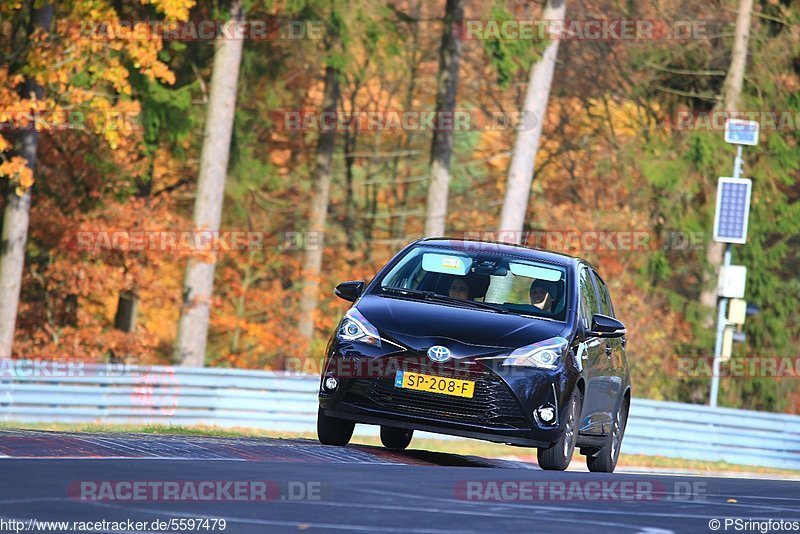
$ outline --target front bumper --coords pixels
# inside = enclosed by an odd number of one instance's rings
[[[333,393],[320,388],[320,404],[327,415],[369,424],[384,425],[459,436],[529,447],[545,447],[559,440],[567,391],[571,391],[565,372],[561,370],[548,371],[537,369],[494,369],[476,360],[455,362],[455,367],[442,364],[434,371],[415,369],[420,362],[419,355],[407,354],[405,358],[392,355],[397,365],[380,367],[389,371],[380,376],[341,377],[336,375],[336,365],[328,365],[323,377],[336,376],[340,384]],[[394,370],[398,367],[413,371],[475,381],[475,391],[473,399],[394,387]],[[557,419],[551,424],[542,423],[532,414],[536,408],[548,404],[556,407]]]

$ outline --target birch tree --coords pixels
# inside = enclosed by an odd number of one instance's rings
[[[3,217],[2,236],[2,247],[0,247],[0,358],[7,358],[11,357],[25,258],[25,251],[28,235],[31,200],[31,191],[29,187],[19,188],[9,185]],[[36,165],[39,132],[31,125],[18,135],[15,145],[15,153],[24,159],[32,175]],[[32,35],[36,29],[49,30],[53,15],[53,4],[45,4],[32,10],[28,35]],[[21,94],[22,99],[43,100],[43,87],[32,78],[28,78],[22,85]]]
[[[517,133],[507,179],[507,185],[499,224],[500,239],[509,242],[520,243],[526,215],[534,172],[535,159],[539,146],[543,123],[551,89],[559,45],[559,40],[556,36],[546,47],[541,58],[531,68],[522,111],[522,120]],[[548,0],[541,17],[542,21],[563,20],[566,12],[566,0]]]
[[[306,340],[306,349],[310,345],[314,331],[314,318],[318,302],[319,280],[322,264],[324,245],[324,236],[328,210],[336,132],[334,127],[323,131],[318,138],[316,165],[314,173],[314,187],[309,214],[308,232],[315,237],[313,246],[306,245],[304,254],[302,291],[300,301],[300,318],[298,322],[298,328],[302,339]],[[336,113],[340,92],[339,85],[340,71],[330,64],[326,67],[325,76],[323,106],[323,114]]]
[[[437,79],[436,116],[440,118],[454,115],[460,62],[462,50],[461,41],[453,31],[463,25],[464,13],[464,0],[447,0],[439,58],[439,69]],[[445,232],[450,176],[450,162],[453,145],[453,130],[444,128],[434,131],[431,149],[431,169],[427,200],[425,232],[426,236],[443,236]]]
[[[193,216],[193,225],[196,231],[219,231],[236,101],[238,79],[242,53],[243,39],[236,37],[225,37],[232,32],[222,31],[216,43],[200,166],[199,176]],[[185,366],[202,367],[204,363],[216,258],[213,252],[207,257],[189,259],[184,282],[183,301],[175,351],[175,359]],[[242,0],[234,0],[230,7],[230,16],[226,26],[240,24],[243,20],[243,9]]]

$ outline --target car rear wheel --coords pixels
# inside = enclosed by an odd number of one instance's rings
[[[594,455],[587,456],[587,466],[590,472],[599,472],[612,473],[616,466],[618,460],[621,443],[624,436],[628,414],[628,407],[627,402],[623,401],[622,405],[615,415],[614,422],[612,426],[612,432],[607,436],[605,445]]]
[[[411,441],[413,436],[413,429],[404,429],[385,426],[381,426],[380,433],[381,441],[386,448],[397,450],[403,450],[407,448]]]
[[[318,438],[321,444],[328,445],[343,446],[348,444],[353,434],[355,422],[333,417],[326,415],[320,406],[318,409],[317,428]]]
[[[537,458],[540,467],[545,470],[565,470],[570,464],[574,451],[577,439],[578,429],[578,420],[580,416],[582,397],[577,388],[570,397],[568,408],[565,415],[564,430],[560,439],[548,448],[539,448],[537,451]]]

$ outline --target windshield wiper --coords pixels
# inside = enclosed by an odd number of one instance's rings
[[[457,298],[444,295],[431,291],[386,286],[380,288],[383,292],[416,297],[431,300],[435,300],[486,309],[506,314],[511,312],[499,305],[488,303]]]
[[[412,296],[422,298],[428,298],[434,292],[413,289],[393,287],[389,286],[381,286],[381,292],[397,294],[407,296]]]
[[[447,302],[450,302],[458,304],[464,304],[495,311],[506,314],[511,313],[500,305],[476,301],[457,298],[433,293],[430,298]]]

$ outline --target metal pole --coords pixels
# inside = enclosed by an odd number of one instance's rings
[[[715,345],[714,353],[712,378],[709,404],[712,408],[717,406],[718,393],[719,389],[719,380],[723,337],[727,322],[726,318],[728,299],[724,298],[719,298]],[[731,244],[726,244],[723,262],[723,266],[728,266],[731,262]]]
[[[719,378],[720,370],[723,338],[725,329],[727,325],[726,315],[727,311],[728,299],[724,298],[719,298],[717,323],[713,365],[713,372],[711,386],[709,405],[716,408],[719,389]],[[734,163],[734,178],[740,179],[742,163],[742,145],[737,145],[737,152]],[[725,249],[723,261],[723,266],[728,266],[731,262],[732,245],[728,242]]]
[[[742,145],[737,145],[737,154],[735,158],[734,165],[734,175],[733,177],[737,179],[740,178],[741,173],[742,161],[742,152],[743,148]]]

